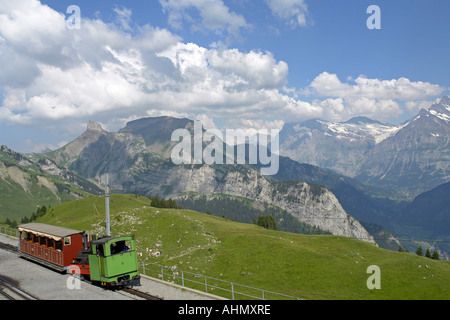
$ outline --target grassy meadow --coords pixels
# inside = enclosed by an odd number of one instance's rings
[[[410,253],[389,251],[359,240],[340,236],[318,235],[304,235],[264,229],[255,225],[240,223],[193,211],[178,209],[163,209],[151,207],[149,198],[133,195],[111,195],[111,235],[135,235],[140,262],[149,262],[171,267],[174,271],[182,270],[289,295],[304,299],[450,299],[450,261],[436,261]],[[93,197],[64,203],[48,211],[38,222],[78,229],[100,236],[105,234],[105,201],[103,197]],[[370,265],[379,266],[381,273],[381,289],[368,290],[366,281],[372,275],[366,272]],[[158,250],[159,256],[151,255]],[[211,293],[220,293],[211,289]]]

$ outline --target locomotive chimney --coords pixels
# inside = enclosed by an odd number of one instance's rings
[[[108,173],[106,176],[106,182],[105,195],[105,199],[106,217],[106,235],[108,236],[112,235],[110,233],[110,219],[109,200],[109,182]]]

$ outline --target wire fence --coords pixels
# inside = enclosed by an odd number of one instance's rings
[[[300,300],[300,298],[280,293],[270,291],[220,279],[194,273],[188,271],[180,270],[175,267],[170,267],[148,262],[142,262],[140,265],[140,270],[142,274],[156,278],[166,282],[179,285],[183,287],[195,289],[207,293],[233,300]],[[0,233],[12,237],[19,238],[19,232],[16,228],[12,228],[0,225]]]
[[[212,294],[233,300],[301,300],[300,298],[284,294],[258,288],[224,280],[182,270],[181,270],[176,267],[170,267],[148,262],[146,262],[141,265],[142,274],[163,280],[164,281]]]
[[[0,233],[3,234],[17,238],[19,238],[19,232],[17,228],[13,228],[5,226],[0,225]]]

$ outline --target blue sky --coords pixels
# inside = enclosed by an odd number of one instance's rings
[[[402,122],[450,92],[450,61],[449,22],[450,2],[446,0],[429,1],[407,0],[386,1],[378,0],[257,0],[188,0],[130,1],[0,0],[0,143],[22,152],[35,152],[47,147],[55,148],[75,138],[84,131],[88,120],[98,121],[109,131],[119,130],[127,121],[146,116],[168,115],[201,119],[205,126],[223,128],[281,128],[283,123],[319,118],[340,122],[362,115],[393,124]],[[378,5],[381,11],[381,30],[368,30],[366,20],[371,16],[365,12],[370,5]],[[65,12],[70,5],[77,5],[81,11],[81,26],[79,30],[69,30],[65,22],[72,15]]]

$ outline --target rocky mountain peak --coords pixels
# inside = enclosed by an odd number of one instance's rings
[[[357,116],[359,117],[354,117],[343,123],[350,124],[381,124],[379,121],[373,120],[367,117],[363,116]]]
[[[433,104],[430,108],[426,110],[426,113],[429,113],[427,114],[435,117],[433,118],[437,118],[440,120],[445,122],[446,123],[450,123],[450,99],[448,96],[444,96],[439,103]]]
[[[450,108],[450,97],[448,96],[444,96],[441,100],[439,104],[449,106]]]
[[[121,133],[127,133],[137,135],[142,137],[147,145],[151,145],[157,143],[164,143],[170,142],[173,131],[180,128],[184,128],[193,120],[185,119],[180,119],[167,116],[161,116],[159,117],[143,118],[128,122],[125,127],[118,132]]]
[[[98,123],[93,121],[89,121],[87,126],[87,130],[90,131],[102,131],[100,132],[106,131],[102,128],[101,124]]]

